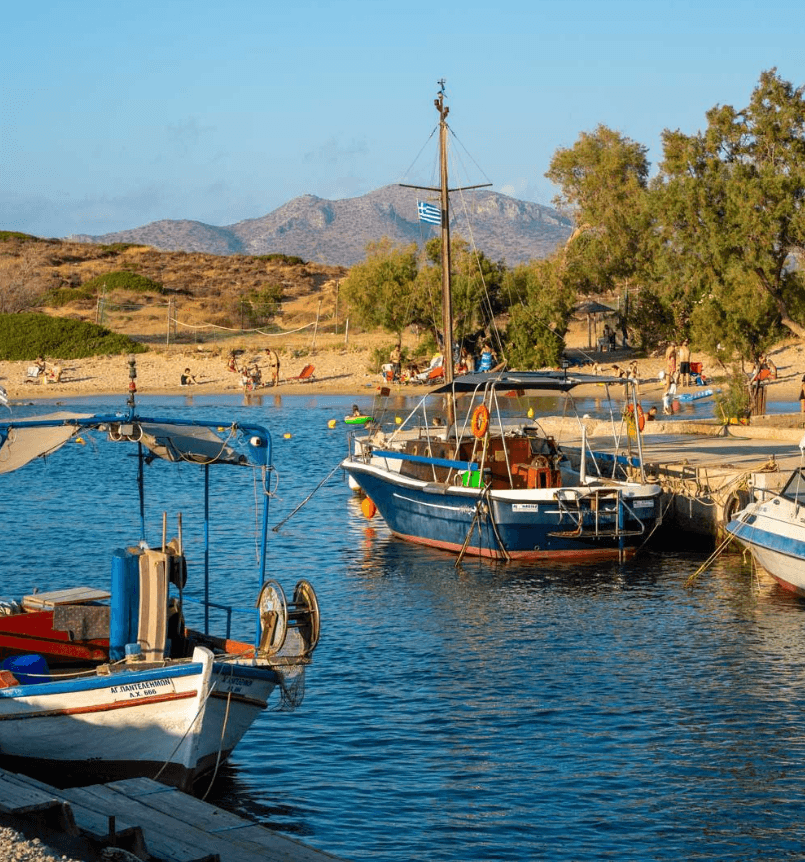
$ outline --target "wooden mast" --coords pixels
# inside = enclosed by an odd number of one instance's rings
[[[440,133],[439,137],[440,153],[440,191],[441,213],[441,254],[442,276],[443,346],[442,344],[444,379],[446,384],[452,383],[454,375],[452,301],[450,275],[451,262],[449,220],[449,198],[447,144],[447,135],[448,129],[446,119],[450,109],[444,105],[444,79],[439,81],[440,91],[434,102],[440,116]]]

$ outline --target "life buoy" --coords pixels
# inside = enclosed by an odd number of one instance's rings
[[[471,430],[473,435],[479,439],[483,438],[488,429],[489,423],[489,411],[485,405],[481,404],[473,412],[471,420]]]
[[[637,403],[637,427],[642,432],[645,426],[645,416],[641,405]],[[627,404],[627,421],[630,423],[634,423],[635,408],[633,404]]]

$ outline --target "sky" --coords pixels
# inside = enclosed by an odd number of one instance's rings
[[[0,38],[0,228],[49,237],[102,234],[139,227],[161,219],[189,219],[220,227],[263,215],[306,193],[333,200],[355,197],[396,182],[435,184],[437,114],[433,101],[444,78],[458,183],[481,183],[519,199],[550,205],[558,190],[544,176],[555,153],[602,123],[647,148],[653,166],[662,159],[661,136],[665,128],[694,134],[706,127],[706,111],[717,105],[746,106],[763,70],[773,69],[797,87],[805,84],[804,22],[800,0],[607,0],[290,0],[228,0],[137,0],[40,0],[5,4]]]

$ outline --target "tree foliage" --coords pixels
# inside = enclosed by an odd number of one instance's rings
[[[519,301],[512,305],[509,322],[506,331],[506,354],[509,365],[514,368],[524,369],[555,366],[559,363],[564,347],[564,338],[575,303],[576,291],[563,280],[563,262],[561,257],[555,256],[549,259],[521,265],[506,275],[504,289],[512,296],[518,297]]]
[[[399,334],[410,323],[415,312],[412,306],[414,284],[417,274],[415,244],[403,247],[393,244],[389,238],[368,244],[366,260],[352,267],[342,285],[343,294],[350,308],[350,313],[362,325],[368,327],[378,326]]]
[[[805,307],[802,272],[791,261],[805,250],[805,101],[802,88],[795,88],[771,71],[763,72],[746,108],[719,105],[707,112],[707,130],[690,136],[667,130],[663,136],[664,155],[655,189],[663,240],[664,272],[688,300],[697,339],[713,341],[710,310],[720,317],[723,329],[720,340],[724,349],[757,356],[784,327],[804,338]]]

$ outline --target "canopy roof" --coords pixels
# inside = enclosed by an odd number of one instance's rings
[[[631,382],[619,377],[559,372],[509,372],[496,373],[482,372],[458,376],[449,384],[445,384],[432,391],[436,393],[461,392],[472,392],[489,388],[497,390],[516,390],[554,392],[566,392],[580,385],[610,384],[627,384]]]

